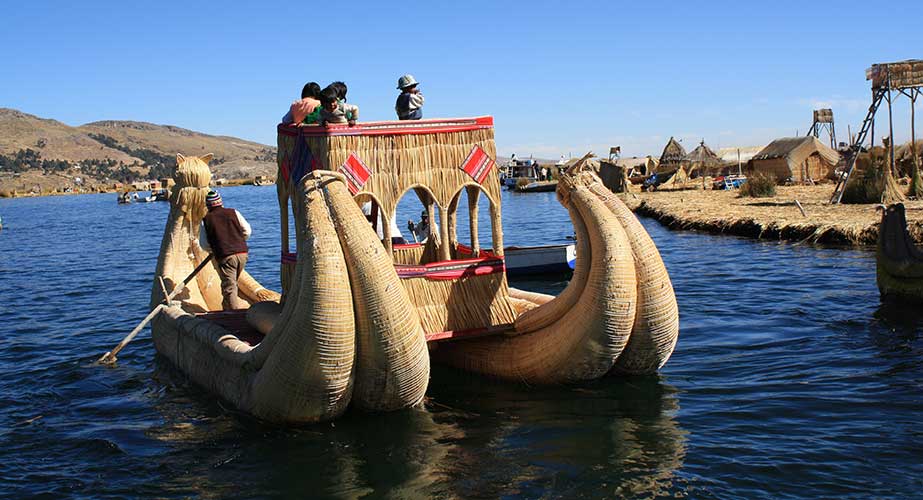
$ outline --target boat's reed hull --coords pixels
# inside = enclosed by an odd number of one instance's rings
[[[880,225],[876,256],[877,282],[882,298],[893,299],[915,302],[923,302],[923,251],[915,245],[907,230],[904,204],[895,204],[884,209]]]

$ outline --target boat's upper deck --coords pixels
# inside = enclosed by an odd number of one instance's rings
[[[488,116],[469,118],[456,118],[392,121],[358,122],[352,127],[345,124],[329,124],[325,126],[311,125],[278,124],[278,133],[290,136],[302,135],[310,137],[359,136],[386,136],[452,133],[493,128],[493,118]]]

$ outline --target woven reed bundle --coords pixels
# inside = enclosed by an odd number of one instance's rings
[[[666,363],[675,348],[679,332],[679,313],[674,291],[666,268],[655,244],[639,221],[622,201],[598,181],[590,181],[589,188],[617,218],[626,231],[634,257],[638,288],[638,302],[635,323],[626,348],[616,361],[614,371],[633,374],[645,374],[654,373]]]
[[[200,225],[206,211],[205,200],[211,175],[207,163],[211,155],[201,157],[187,157],[177,154],[177,166],[173,176],[175,181],[170,198],[170,209],[163,236],[151,291],[150,308],[162,302],[164,297],[157,277],[163,277],[168,291],[172,291],[207,255],[198,244]],[[198,274],[175,299],[189,312],[202,312],[221,308],[220,280],[214,268],[209,265]]]
[[[502,272],[484,275],[463,277],[451,280],[429,280],[425,278],[413,278],[400,280],[416,308],[425,331],[429,332],[456,331],[511,324],[515,321],[516,313],[508,298],[509,292],[505,276]]]
[[[590,247],[590,237],[585,224],[577,209],[572,206],[567,206],[576,236],[576,252],[577,258],[572,277],[565,289],[557,296],[549,301],[538,294],[529,295],[530,292],[516,291],[514,297],[532,301],[542,306],[531,310],[521,315],[516,319],[515,328],[517,333],[529,333],[549,326],[557,321],[576,305],[582,296],[588,280],[592,255],[592,251]]]
[[[595,195],[577,179],[565,174],[559,184],[564,204],[575,208],[575,215],[589,231],[590,260],[586,284],[578,301],[555,322],[536,331],[511,337],[492,337],[445,344],[433,353],[437,359],[461,368],[498,377],[521,380],[533,383],[560,383],[596,379],[608,372],[627,343],[635,317],[637,293],[634,263],[627,235],[615,217]]]
[[[298,236],[298,258],[293,289],[272,331],[255,350],[255,364],[261,367],[242,407],[267,420],[294,422],[314,422],[332,419],[345,411],[352,395],[352,379],[355,356],[355,325],[350,284],[343,279],[347,274],[346,261],[339,242],[335,225],[327,209],[328,203],[319,180],[306,179],[299,184],[301,195],[293,206]]]
[[[215,323],[196,317],[179,307],[170,307],[154,320],[153,337],[157,350],[169,358],[198,384],[213,391],[242,410],[267,421],[283,423],[308,423],[332,419],[345,412],[351,396],[353,365],[355,354],[355,328],[349,283],[342,280],[346,272],[346,264],[323,194],[315,183],[302,185],[302,195],[294,206],[297,219],[303,223],[299,229],[299,258],[295,274],[295,286],[272,331],[260,344],[252,348]],[[246,287],[259,297],[258,284]]]
[[[915,245],[907,230],[905,207],[902,203],[886,207],[882,215],[876,253],[877,283],[882,296],[888,296],[912,302],[923,302],[923,251]]]
[[[390,257],[362,212],[349,194],[345,182],[339,174],[314,172],[313,177],[324,180],[330,209],[347,261],[356,319],[357,348],[353,403],[361,409],[383,411],[395,410],[412,406],[421,402],[427,389],[430,371],[429,358],[424,331],[416,311],[401,283]]]

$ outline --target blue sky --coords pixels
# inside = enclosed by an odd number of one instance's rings
[[[124,2],[17,2],[4,4],[0,37],[0,105],[75,125],[103,119],[127,119],[166,124],[275,144],[275,125],[306,81],[347,81],[350,101],[360,106],[363,120],[392,119],[396,78],[406,71],[415,74],[427,99],[425,117],[494,115],[499,154],[556,158],[559,154],[606,153],[610,145],[621,145],[626,155],[657,154],[671,134],[681,138],[689,150],[702,138],[713,147],[763,145],[777,137],[807,132],[813,108],[832,105],[842,139],[862,121],[871,95],[863,71],[872,63],[923,57],[923,1],[872,8],[868,2],[480,2],[280,2],[272,3]],[[896,139],[909,138],[909,102],[897,100]]]

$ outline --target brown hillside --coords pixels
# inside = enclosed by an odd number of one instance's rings
[[[8,155],[13,154],[22,149],[32,149],[40,152],[43,159],[77,162],[88,159],[95,160],[111,159],[129,164],[139,160],[121,151],[107,147],[94,140],[78,129],[54,120],[41,118],[12,109],[0,108],[0,154]]]
[[[177,152],[188,155],[215,154],[212,167],[216,177],[235,178],[247,178],[259,175],[274,176],[276,172],[275,147],[226,136],[215,136],[168,125],[159,125],[142,122],[108,120],[90,123],[77,127],[72,127],[55,120],[41,118],[12,109],[0,108],[0,154],[11,155],[22,149],[32,149],[40,153],[42,159],[67,161],[75,164],[85,160],[99,160],[110,159],[126,164],[154,162],[158,158],[174,158]]]
[[[211,164],[217,177],[251,177],[255,175],[274,175],[276,170],[275,157],[275,147],[265,145],[228,136],[214,136],[168,125],[159,125],[142,122],[106,120],[82,125],[77,129],[88,134],[103,135],[116,140],[122,146],[133,150],[148,149],[173,157],[178,152],[188,155],[199,155],[213,152],[215,160]]]

